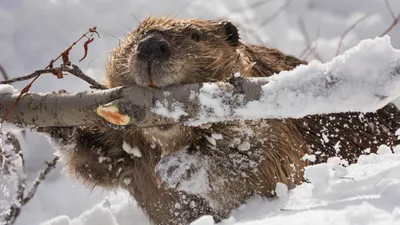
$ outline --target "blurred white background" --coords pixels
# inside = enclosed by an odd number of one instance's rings
[[[44,67],[90,27],[97,26],[101,37],[90,44],[88,56],[83,62],[78,64],[87,74],[100,81],[103,79],[105,61],[109,53],[123,36],[135,28],[141,20],[150,15],[167,15],[180,18],[230,20],[239,27],[242,39],[247,43],[268,45],[298,57],[307,55],[307,61],[316,58],[326,61],[335,56],[340,37],[348,28],[365,15],[371,14],[347,34],[343,42],[342,51],[353,46],[361,40],[378,36],[389,27],[393,20],[384,0],[295,0],[291,1],[277,0],[254,1],[246,0],[194,0],[190,1],[178,0],[171,1],[137,0],[1,0],[0,4],[0,63],[11,78],[27,74]],[[24,207],[17,224],[36,224],[59,215],[78,216],[86,209],[114,193],[96,188],[93,191],[61,173],[61,163],[42,184],[33,200]],[[53,159],[54,150],[44,138],[34,133],[29,133],[22,143],[25,156],[28,180],[32,181],[44,166],[44,161]],[[71,76],[59,80],[51,75],[44,75],[32,86],[31,91],[49,92],[64,89],[70,92],[86,90],[89,86],[82,81]],[[307,39],[302,30],[301,20],[315,48],[315,54],[302,54],[307,47]],[[396,26],[390,33],[394,47],[400,48],[400,26]],[[82,43],[71,51],[70,60],[75,63],[83,56]],[[396,16],[400,13],[400,0],[390,0],[390,5]],[[14,84],[20,90],[26,82]],[[0,206],[1,212],[6,206]]]

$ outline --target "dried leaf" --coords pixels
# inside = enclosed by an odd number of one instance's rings
[[[69,48],[65,51],[62,53],[62,58],[63,64],[68,66],[72,64],[71,63],[69,59],[69,53],[72,48],[71,47]]]
[[[56,72],[55,76],[56,75],[58,79],[62,79],[63,78],[63,74],[61,70],[57,70],[54,72]]]
[[[80,62],[84,59],[86,58],[88,50],[88,45],[95,40],[94,39],[93,37],[89,38],[84,44],[84,56],[78,61]]]
[[[100,37],[100,36],[98,32],[97,31],[97,27],[96,26],[94,27],[89,29],[89,32],[94,33],[96,33],[99,39]]]

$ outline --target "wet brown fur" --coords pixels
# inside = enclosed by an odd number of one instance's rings
[[[292,188],[303,182],[304,167],[309,164],[325,162],[329,156],[338,156],[352,163],[368,148],[374,153],[381,144],[392,146],[397,144],[395,132],[399,127],[400,115],[396,107],[389,105],[375,113],[347,113],[311,116],[301,119],[272,119],[256,121],[232,121],[193,127],[177,125],[166,131],[153,128],[114,130],[110,128],[92,127],[76,128],[73,141],[62,140],[74,145],[62,144],[60,148],[68,171],[90,185],[97,185],[109,188],[121,187],[129,191],[154,224],[187,224],[203,215],[213,215],[217,221],[230,216],[231,211],[255,194],[274,199],[276,182],[281,182]],[[270,76],[283,70],[290,70],[305,62],[268,47],[246,45],[240,42],[236,46],[227,42],[227,35],[224,29],[224,23],[198,20],[180,20],[169,18],[148,18],[115,49],[107,68],[107,86],[112,87],[145,81],[134,79],[132,55],[137,43],[154,30],[166,36],[173,49],[170,64],[160,65],[161,72],[170,77],[155,84],[161,86],[170,84],[227,80],[234,72],[240,72],[242,76],[251,77]],[[208,174],[210,189],[206,194],[191,194],[178,189],[158,187],[155,168],[162,158],[182,149],[186,146],[189,154],[197,154],[209,163]],[[139,148],[143,157],[135,157],[122,150],[123,141]],[[311,162],[301,160],[305,153],[316,154],[318,160]],[[200,41],[195,42],[190,39],[192,31],[200,33]],[[223,139],[210,139],[214,134],[222,135]],[[249,143],[249,149],[244,150],[239,145]],[[335,147],[339,141],[341,147],[338,153]],[[323,135],[328,137],[329,141],[324,141]]]

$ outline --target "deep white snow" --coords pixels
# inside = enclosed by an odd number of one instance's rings
[[[233,212],[232,217],[220,223],[222,225],[278,225],[295,224],[302,225],[317,224],[336,225],[393,224],[400,224],[400,146],[396,147],[394,155],[386,146],[381,146],[377,154],[365,155],[361,156],[358,163],[345,167],[341,166],[340,158],[332,158],[326,163],[307,167],[305,176],[311,182],[303,184],[288,192],[285,185],[278,183],[276,190],[279,200],[270,200],[254,197],[247,203]],[[61,216],[48,221],[42,225],[111,225],[148,224],[140,209],[128,198],[126,193],[121,192],[111,198],[106,202],[101,202],[78,217],[72,218]],[[213,219],[209,216],[204,216],[191,224],[194,225],[214,225]]]

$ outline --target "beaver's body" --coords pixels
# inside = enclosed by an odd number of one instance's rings
[[[382,144],[392,146],[396,144],[395,133],[400,124],[400,115],[396,107],[389,105],[375,113],[364,114],[350,113],[310,116],[303,119],[270,119],[254,121],[233,121],[210,124],[198,127],[186,127],[178,124],[168,127],[114,130],[110,128],[94,127],[75,128],[74,138],[62,140],[61,151],[69,171],[81,178],[88,184],[112,188],[121,187],[129,191],[154,224],[187,224],[202,215],[213,215],[216,220],[228,217],[233,209],[246,201],[249,197],[257,194],[266,197],[275,197],[275,184],[280,181],[292,188],[303,181],[304,167],[311,162],[301,160],[305,153],[316,154],[316,163],[324,162],[330,156],[337,155],[354,163],[362,151],[369,148],[372,153]],[[227,80],[233,73],[238,72],[243,76],[269,76],[282,70],[289,70],[305,62],[284,54],[277,50],[255,46],[246,46],[240,42],[236,27],[228,22],[221,22],[193,20],[178,20],[166,18],[148,18],[116,48],[111,58],[107,72],[107,82],[109,87],[134,84],[155,88],[160,88],[173,84]],[[131,147],[141,154],[129,154]]]

